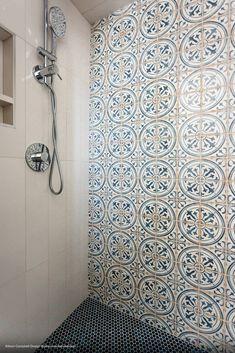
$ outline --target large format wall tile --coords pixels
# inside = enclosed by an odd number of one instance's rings
[[[25,167],[21,159],[7,158],[0,158],[1,167],[0,180],[0,189],[1,199],[0,204],[1,224],[0,239],[1,243],[0,252],[0,285],[13,279],[21,274],[26,270],[25,265],[25,255],[26,257],[25,248]],[[17,171],[17,179],[15,179],[15,174]]]
[[[26,6],[25,1],[27,0],[14,0],[10,1],[6,0],[1,0],[0,7],[0,21],[1,25],[10,30],[10,31],[23,39],[25,39],[25,12]]]
[[[96,24],[93,28],[91,42],[90,98],[89,171],[89,283],[91,295],[108,304],[213,352],[230,351],[235,344],[234,323],[235,311],[234,223],[235,168],[234,161],[234,64],[235,43],[234,39],[235,17],[232,2],[225,0],[206,1],[174,0],[139,0]]]
[[[67,29],[65,38],[58,41],[58,65],[63,81],[55,77],[55,87],[58,105],[58,145],[64,177],[64,193],[57,197],[50,193],[48,182],[49,173],[36,173],[29,169],[24,160],[25,149],[32,143],[39,142],[46,144],[52,153],[51,135],[52,131],[52,117],[48,90],[44,86],[37,83],[32,74],[32,70],[35,65],[43,63],[43,58],[37,55],[36,47],[43,44],[43,0],[0,0],[0,25],[15,35],[15,123],[13,127],[1,125],[0,130],[0,237],[1,241],[0,254],[0,314],[2,319],[0,326],[0,345],[42,343],[45,337],[63,321],[68,313],[81,303],[88,293],[87,277],[88,191],[88,138],[89,80],[90,26],[77,10],[70,0],[49,0],[49,6],[60,6],[65,14],[67,22]],[[56,170],[55,183],[58,175]]]

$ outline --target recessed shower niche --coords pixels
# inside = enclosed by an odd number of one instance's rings
[[[0,124],[13,125],[14,121],[13,113],[14,111],[14,86],[13,82],[14,72],[14,63],[13,65],[14,59],[13,60],[14,52],[14,38],[12,34],[6,30],[0,27]]]

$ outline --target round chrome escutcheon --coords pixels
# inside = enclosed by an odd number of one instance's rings
[[[28,166],[33,170],[37,172],[43,172],[47,170],[50,165],[51,159],[50,160],[50,155],[48,147],[43,144],[39,143],[34,143],[29,146],[26,151],[25,155],[25,159]]]

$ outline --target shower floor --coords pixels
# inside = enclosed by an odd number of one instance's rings
[[[203,353],[204,351],[198,349],[181,340],[140,321],[130,317],[95,300],[88,298],[76,309],[72,313],[45,341],[42,345],[47,347],[41,347],[36,350],[37,353],[42,352],[66,352],[89,353]]]

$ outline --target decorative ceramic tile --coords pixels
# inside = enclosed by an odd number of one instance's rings
[[[224,2],[224,0],[216,0],[212,2],[210,0],[206,0],[202,2],[198,1],[190,0],[182,0],[181,3],[181,14],[182,16],[186,21],[196,23],[205,20],[209,18],[220,9]]]
[[[226,28],[222,25],[216,22],[208,21],[198,25],[192,28],[184,37],[181,43],[180,50],[180,57],[184,64],[190,67],[197,68],[211,63],[215,61],[218,56],[224,51],[226,45],[227,39],[227,33]]]
[[[91,291],[107,304],[159,328],[212,353],[231,353],[235,342],[234,328],[235,279],[235,137],[235,8],[234,1],[224,0],[139,0],[124,9],[116,12],[96,25],[92,31],[91,58],[90,145],[90,172],[89,176],[90,200],[90,257],[94,259]],[[99,266],[103,267],[105,280],[102,284],[102,271]]]

